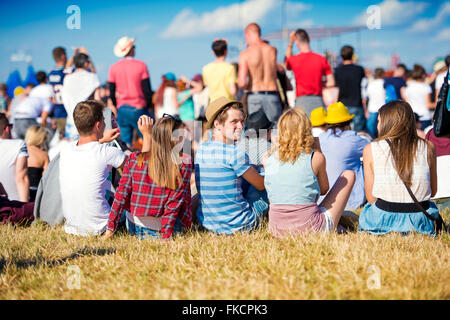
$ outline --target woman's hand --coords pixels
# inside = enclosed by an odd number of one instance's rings
[[[143,115],[138,120],[138,127],[143,136],[143,142],[141,152],[149,152],[151,147],[151,133],[153,125],[153,120],[151,117]]]
[[[146,135],[151,135],[151,133],[153,125],[153,120],[151,117],[144,115],[139,118],[137,123],[138,125],[138,127],[143,136]]]
[[[113,235],[115,233],[109,230],[106,230],[105,232],[100,238],[101,241],[104,241],[109,240]]]

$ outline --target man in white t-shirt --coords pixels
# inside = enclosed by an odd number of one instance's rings
[[[65,136],[73,140],[77,140],[79,136],[74,123],[73,113],[75,108],[78,103],[89,99],[93,99],[100,100],[97,91],[100,85],[99,79],[96,73],[87,71],[91,63],[89,56],[83,53],[79,53],[73,58],[76,70],[71,74],[65,76],[63,81],[62,96],[64,107],[68,114],[66,126],[66,132]]]
[[[38,85],[32,89],[29,95],[32,97],[38,97],[47,99],[52,100],[50,99],[54,98],[54,94],[53,87],[49,84],[47,82],[47,77],[45,73],[46,72],[40,71],[36,73],[36,78],[39,84],[40,85]]]
[[[102,112],[104,105],[98,101],[88,100],[77,104],[73,114],[75,126],[80,135],[79,140],[66,145],[60,152],[60,173],[59,177],[64,218],[66,219],[65,226],[65,231],[71,234],[87,236],[88,235],[99,235],[106,230],[110,207],[106,199],[106,191],[111,189],[111,182],[107,180],[112,167],[119,168],[123,166],[126,156],[120,149],[109,146],[105,144],[112,141],[120,136],[118,128],[105,131],[105,124]]]
[[[431,124],[432,114],[431,110],[434,109],[435,105],[431,100],[431,92],[432,94],[431,86],[425,82],[426,74],[425,69],[421,66],[416,64],[413,71],[411,76],[412,80],[408,81],[406,89],[404,91],[405,97],[407,101],[411,106],[412,110],[419,115],[419,119],[422,126],[422,130],[426,129]]]
[[[24,139],[27,130],[30,126],[35,125],[39,125],[38,118],[41,117],[41,122],[42,126],[46,126],[47,119],[51,111],[52,105],[51,101],[47,98],[42,97],[37,95],[31,95],[34,89],[31,84],[30,86],[27,86],[23,95],[20,99],[14,106],[12,112],[12,116],[14,120],[14,128],[15,136],[20,139]]]
[[[10,124],[5,114],[0,113],[0,181],[7,193],[9,200],[15,200],[27,203],[29,194],[29,182],[27,174],[27,162],[28,154],[26,145],[23,140],[15,139],[11,139],[11,134],[12,124]]]

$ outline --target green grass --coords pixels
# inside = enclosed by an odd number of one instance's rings
[[[265,226],[253,233],[222,236],[194,231],[170,241],[149,240],[143,242],[122,232],[104,243],[96,237],[84,238],[67,235],[61,226],[53,228],[38,223],[26,228],[0,225],[0,299],[450,299],[450,285],[449,235],[445,234],[435,238],[414,234],[406,236],[391,234],[380,237],[357,233],[341,235],[312,234],[279,240],[271,237]],[[72,271],[74,266],[80,269],[80,289],[69,289],[75,283]],[[379,289],[373,288],[371,279],[377,277],[371,268],[379,271]],[[450,222],[450,210],[446,209],[443,214],[445,220]]]

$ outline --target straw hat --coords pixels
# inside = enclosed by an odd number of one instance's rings
[[[314,127],[323,125],[326,123],[326,119],[327,113],[324,107],[320,107],[311,111],[310,119],[311,121],[312,126],[314,126]]]
[[[124,57],[131,49],[133,45],[135,40],[134,38],[133,38],[124,37],[120,38],[114,47],[114,54],[118,57]]]
[[[442,69],[446,68],[445,58],[437,58],[433,65],[433,71],[436,72],[440,71]]]
[[[220,97],[209,104],[206,110],[207,127],[209,129],[213,127],[214,121],[219,113],[225,108],[231,104],[237,103],[242,107],[243,107],[241,102],[235,100],[231,100],[225,97]]]
[[[350,120],[354,117],[354,115],[350,115],[348,110],[346,106],[341,102],[338,102],[331,104],[328,108],[326,117],[325,122],[329,124],[336,124],[346,122]]]

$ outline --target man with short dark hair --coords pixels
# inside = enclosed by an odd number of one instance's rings
[[[69,74],[64,77],[62,91],[62,99],[65,109],[68,114],[65,131],[65,137],[66,137],[72,140],[77,140],[79,136],[78,132],[74,123],[73,113],[76,106],[79,102],[91,99],[99,99],[98,89],[100,85],[100,82],[97,74],[88,71],[88,69],[91,64],[90,57],[84,53],[78,53],[73,60],[76,69],[73,73]]]
[[[139,136],[142,136],[138,129],[137,124],[138,119],[143,115],[154,117],[154,113],[152,101],[152,94],[150,78],[147,66],[145,62],[135,59],[135,53],[136,47],[134,43],[135,39],[125,37],[121,37],[116,44],[114,48],[114,54],[122,59],[112,65],[109,70],[108,80],[110,91],[110,97],[117,110],[117,119],[122,135],[122,140],[130,146],[132,145],[133,130],[137,130]],[[116,89],[118,94],[116,100]]]
[[[62,98],[62,89],[64,78],[67,74],[71,73],[70,68],[65,68],[67,61],[66,50],[62,47],[57,47],[52,50],[52,55],[55,62],[55,67],[49,72],[48,77],[48,82],[52,87],[54,92],[53,101],[53,118],[56,124],[56,128],[59,133],[59,137],[63,138],[65,134],[65,130],[67,114],[66,110],[65,110]]]
[[[73,142],[62,148],[60,155],[60,177],[59,175],[63,213],[66,220],[65,227],[65,232],[77,235],[96,235],[105,232],[110,208],[106,198],[106,192],[112,188],[108,176],[112,167],[119,168],[124,164],[126,156],[120,149],[109,146],[105,143],[110,142],[119,137],[120,133],[117,128],[105,131],[105,124],[103,116],[103,103],[93,100],[88,100],[77,104],[73,113],[74,123],[80,136],[79,140]]]
[[[247,126],[255,128],[269,120],[274,127],[282,112],[282,105],[278,90],[277,81],[277,49],[261,40],[261,30],[258,24],[250,22],[244,30],[244,34],[248,47],[240,54],[239,59],[238,84],[240,88],[248,90],[247,104],[248,114]]]
[[[365,72],[362,67],[354,63],[354,50],[352,46],[346,45],[341,48],[341,56],[343,60],[342,64],[336,68],[334,76],[335,78],[336,84],[339,89],[338,101],[342,102],[347,108],[350,113],[355,115],[353,119],[353,131],[361,131],[365,129],[366,125],[366,118],[368,118],[368,113],[366,104],[362,99],[362,82],[365,77]]]
[[[9,200],[16,200],[27,203],[29,195],[29,182],[27,172],[27,161],[28,157],[27,146],[23,140],[16,139],[12,139],[11,132],[13,125],[9,123],[8,119],[4,113],[0,113],[0,183],[2,183],[8,195]]]
[[[214,61],[204,66],[202,72],[203,84],[209,88],[209,101],[213,101],[223,96],[229,99],[233,99],[237,92],[237,79],[235,69],[230,63],[226,62],[226,58],[228,53],[227,45],[227,41],[222,39],[213,41],[212,48],[215,57],[216,57]]]
[[[309,44],[310,40],[308,33],[302,29],[298,29],[291,33],[289,43],[285,53],[286,61],[286,68],[293,71],[296,82],[296,97],[295,106],[303,108],[309,117],[312,110],[324,106],[322,95],[323,82],[322,78],[326,75],[326,82],[325,87],[334,87],[334,79],[330,65],[325,57],[316,53],[312,52]],[[301,53],[292,56],[292,49],[294,41]]]
[[[268,209],[268,203],[264,185],[264,179],[250,163],[243,144],[238,144],[243,131],[245,117],[242,103],[222,97],[210,103],[206,111],[207,128],[213,130],[212,140],[204,142],[200,145],[195,158],[196,185],[199,195],[199,204],[197,212],[198,220],[203,227],[211,231],[222,234],[230,234],[240,231],[255,229]],[[252,186],[245,195],[241,184],[244,178]]]

